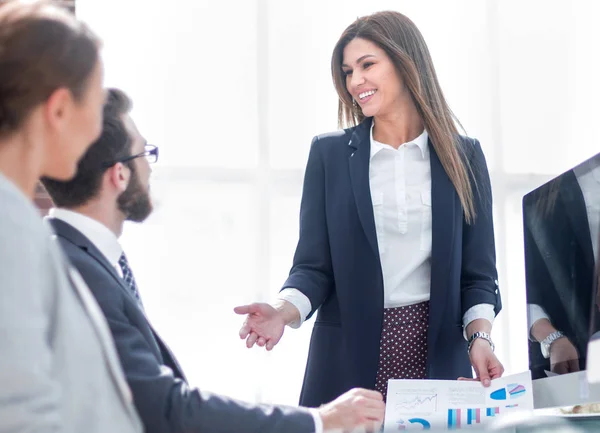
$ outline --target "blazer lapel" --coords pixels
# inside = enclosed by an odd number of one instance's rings
[[[139,306],[138,302],[131,290],[126,286],[125,282],[106,258],[91,241],[75,228],[61,220],[54,218],[49,218],[50,221],[55,231],[58,235],[66,238],[75,244],[90,255],[102,265],[105,269],[115,280],[126,294]],[[145,314],[144,310],[140,307],[140,311]]]
[[[118,274],[116,270],[108,261],[104,255],[99,251],[97,247],[90,242],[89,241],[86,250],[88,254],[89,254],[101,264],[119,285],[124,292],[133,300],[138,307],[141,312],[145,315],[145,312],[143,308],[141,308],[139,303],[132,291],[127,287],[125,282],[122,277]]]
[[[83,279],[70,263],[56,239],[56,243],[54,251],[57,255],[57,260],[64,269],[67,277],[77,297],[80,301],[101,345],[103,354],[115,385],[119,390],[126,407],[130,407],[133,400],[132,394],[123,374],[112,336],[105,318],[95,299]],[[49,221],[54,229],[53,221]]]
[[[349,169],[352,187],[359,217],[361,224],[370,245],[374,253],[379,257],[376,233],[370,189],[369,169],[370,163],[370,130],[372,119],[368,118],[359,124],[355,129],[348,144],[353,150],[349,158]]]
[[[110,275],[114,278],[126,295],[131,299],[146,318],[146,321],[151,331],[159,350],[161,349],[170,357],[173,364],[177,367],[179,375],[185,380],[183,372],[175,357],[168,347],[160,337],[148,319],[143,308],[140,308],[137,300],[131,290],[126,286],[124,281],[117,272],[115,268],[110,264],[106,258],[91,241],[72,226],[56,218],[48,218],[54,229],[57,234],[69,240],[78,246],[101,264]]]
[[[455,229],[456,225],[462,223],[455,220],[461,217],[462,213],[455,189],[444,169],[430,141],[429,140],[431,175],[432,219],[432,236],[430,314],[429,334],[428,339],[429,353],[433,353],[433,349],[438,335],[445,312],[449,280],[448,282],[450,261],[456,240]]]
[[[148,326],[152,332],[152,334],[159,349],[163,349],[166,354],[170,357],[173,364],[177,367],[179,375],[185,380],[185,377],[181,368],[173,354],[161,338],[155,329],[146,315],[145,310],[141,308],[139,303],[130,289],[125,284],[124,280],[118,274],[115,268],[111,265],[103,254],[88,240],[86,248],[87,253],[96,259],[111,275],[119,284],[121,288],[130,298],[144,315]]]

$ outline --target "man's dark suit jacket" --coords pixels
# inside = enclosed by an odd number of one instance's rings
[[[319,308],[312,335],[300,404],[307,406],[317,406],[354,387],[374,388],[378,365],[384,306],[384,291],[369,180],[371,118],[356,127],[316,137],[313,141],[306,169],[300,215],[300,235],[290,275],[282,288],[296,288],[309,298],[313,309],[310,316]],[[497,281],[490,181],[484,156],[478,141],[465,137],[459,137],[461,155],[470,162],[477,218],[473,224],[467,224],[457,192],[446,173],[430,139],[432,231],[430,318],[428,333],[427,362],[427,378],[454,379],[461,376],[471,377],[472,373],[462,328],[462,317],[469,308],[482,303],[493,305],[497,314],[502,307]]]
[[[136,407],[148,433],[236,433],[240,432],[273,433],[308,433],[314,431],[314,419],[307,409],[251,405],[191,388],[186,381],[184,374],[175,357],[153,329],[134,296],[122,279],[100,251],[83,234],[67,223],[58,219],[51,219],[52,225],[66,254],[83,277],[96,298],[108,321],[128,383],[132,390]]]
[[[575,346],[579,354],[579,369],[586,369],[587,346],[592,328],[598,329],[592,322],[592,311],[595,306],[594,297],[596,286],[594,279],[595,267],[593,249],[585,200],[575,174],[570,170],[524,197],[523,204],[527,298],[528,304],[537,304],[543,308],[555,328],[563,332]],[[542,356],[539,343],[529,340],[530,368],[534,379],[546,377],[544,370],[551,370],[550,361]]]

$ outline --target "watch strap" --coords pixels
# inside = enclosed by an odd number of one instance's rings
[[[471,335],[471,336],[468,341],[468,346],[467,351],[470,353],[471,348],[474,341],[479,338],[486,340],[490,345],[493,352],[495,350],[495,346],[489,334],[489,333],[478,331]]]

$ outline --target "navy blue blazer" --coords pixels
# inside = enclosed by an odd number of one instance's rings
[[[523,199],[527,300],[528,304],[539,304],[548,315],[554,327],[564,333],[577,349],[579,356],[579,368],[586,369],[587,347],[590,336],[600,325],[600,317],[596,316],[592,321],[592,309],[597,288],[594,276],[595,272],[595,261],[585,199],[574,171],[570,170],[559,177],[539,188]],[[550,361],[542,356],[539,343],[529,340],[529,363],[533,379],[546,377],[545,370],[551,370]],[[548,205],[549,209],[545,210],[543,204]],[[552,193],[556,194],[554,202]]]
[[[173,354],[152,327],[131,291],[105,257],[89,239],[69,224],[58,219],[49,219],[66,254],[88,285],[107,319],[127,381],[132,391],[135,405],[147,433],[226,433],[243,431],[259,433],[273,433],[283,431],[291,433],[307,433],[314,430],[314,419],[306,409],[253,405],[198,390],[189,386],[182,370]]]
[[[305,174],[300,215],[300,235],[290,275],[282,288],[297,288],[311,300],[312,308],[311,315],[318,311],[312,335],[300,402],[304,406],[317,406],[333,399],[353,387],[375,388],[384,301],[383,283],[369,183],[370,141],[371,118],[355,127],[315,137],[312,143]],[[460,376],[471,377],[472,373],[465,340],[462,333],[462,317],[470,307],[483,303],[494,304],[496,315],[502,307],[498,288],[492,213],[491,185],[484,156],[477,140],[460,136],[461,155],[470,161],[477,217],[473,224],[467,225],[459,198],[430,141],[432,216],[432,239],[430,321],[428,331],[427,378],[454,379]]]

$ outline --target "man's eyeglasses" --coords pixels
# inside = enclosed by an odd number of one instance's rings
[[[107,167],[111,167],[118,162],[123,163],[127,162],[140,157],[145,157],[150,164],[156,163],[158,159],[159,150],[157,146],[146,143],[144,152],[143,152],[113,161],[114,162],[103,164]]]

